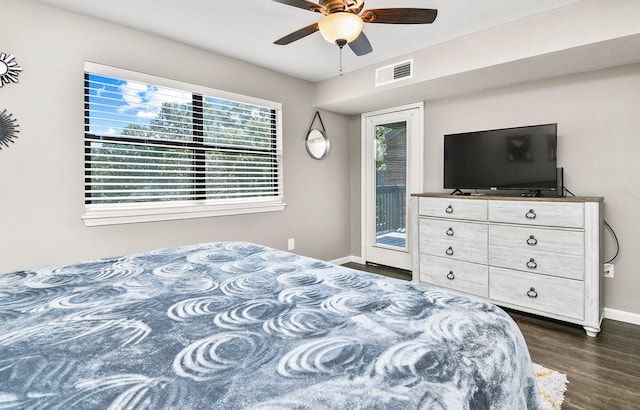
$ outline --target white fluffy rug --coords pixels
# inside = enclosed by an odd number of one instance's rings
[[[553,370],[548,369],[538,364],[533,363],[533,365],[540,398],[542,405],[542,409],[547,410],[560,410],[564,397],[564,393],[567,389],[566,385],[568,382],[566,375]]]

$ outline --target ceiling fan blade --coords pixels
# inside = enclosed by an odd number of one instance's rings
[[[377,9],[365,10],[361,16],[364,22],[369,23],[402,24],[428,24],[433,22],[437,16],[437,10],[433,9],[403,8],[390,8],[388,9]]]
[[[348,44],[351,49],[357,56],[361,56],[372,52],[372,47],[366,35],[362,31],[359,36],[354,40]]]
[[[324,7],[318,4],[304,0],[273,0],[273,1],[287,5],[316,12],[322,12],[324,9]]]
[[[311,25],[304,27],[285,36],[275,41],[274,40],[274,44],[281,45],[286,45],[314,33],[319,30],[318,24],[316,23],[311,24]]]

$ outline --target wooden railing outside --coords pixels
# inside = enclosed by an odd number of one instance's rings
[[[401,185],[376,186],[376,230],[377,234],[395,231],[406,228],[406,217],[405,213],[406,207],[406,186]]]

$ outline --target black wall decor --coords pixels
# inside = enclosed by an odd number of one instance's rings
[[[9,142],[14,143],[13,139],[17,138],[18,128],[17,120],[14,118],[12,118],[12,114],[7,114],[5,108],[0,114],[0,150],[4,147],[2,146],[9,147]]]

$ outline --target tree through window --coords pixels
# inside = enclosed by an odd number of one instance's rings
[[[213,209],[235,209],[240,212],[261,210],[255,204],[283,205],[281,167],[280,104],[200,88],[180,83],[180,89],[161,84],[168,81],[174,87],[175,82],[161,79],[144,75],[87,63],[85,74],[85,206],[87,211],[117,209],[150,206],[156,210],[159,203],[174,207],[196,204]]]

